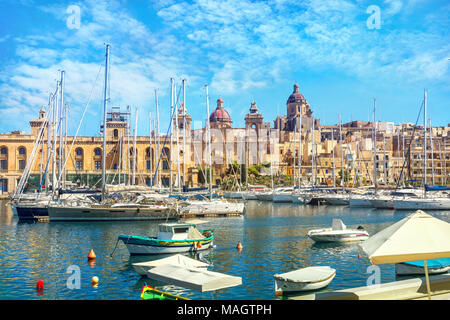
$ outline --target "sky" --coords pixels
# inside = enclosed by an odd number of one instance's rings
[[[135,114],[138,109],[138,135],[149,135],[149,112],[155,119],[155,89],[157,90],[160,109],[160,133],[166,132],[170,113],[170,78],[174,78],[176,88],[179,93],[182,79],[186,79],[186,107],[193,120],[205,124],[206,114],[205,85],[208,85],[210,112],[214,111],[218,97],[224,99],[224,107],[231,115],[234,127],[245,127],[244,119],[253,100],[270,126],[278,115],[286,115],[286,102],[296,82],[315,115],[325,125],[337,124],[339,113],[343,122],[373,119],[373,100],[377,100],[377,120],[415,123],[426,88],[427,92],[427,116],[435,127],[450,124],[450,2],[429,0],[252,0],[192,0],[186,1],[164,0],[118,0],[58,1],[0,0],[0,134],[18,129],[29,133],[29,121],[37,118],[41,106],[47,108],[49,93],[55,89],[60,70],[65,70],[64,98],[69,107],[69,134],[74,135],[86,105],[87,110],[78,134],[86,136],[98,135],[103,113],[105,43],[110,43],[110,106],[131,107],[133,127]]]

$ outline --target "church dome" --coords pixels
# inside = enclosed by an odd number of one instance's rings
[[[295,83],[293,93],[290,95],[287,101],[287,104],[292,103],[306,103],[306,99],[304,97],[299,91],[299,85]]]
[[[211,113],[210,118],[210,122],[225,122],[232,121],[230,116],[223,106],[223,101],[220,97],[217,101],[217,108]]]

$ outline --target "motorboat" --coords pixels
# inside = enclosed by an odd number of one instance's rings
[[[396,269],[396,275],[421,275],[425,274],[424,263],[423,259],[418,261],[413,261],[398,263],[395,265]],[[440,259],[435,259],[427,260],[427,268],[429,274],[439,274],[448,272],[450,269],[450,258],[442,258]]]
[[[369,237],[368,231],[367,233],[361,225],[356,229],[347,229],[345,225],[341,219],[333,219],[331,228],[326,228],[310,230],[306,235],[316,242],[349,242],[367,240]]]
[[[201,232],[197,229],[196,224],[190,223],[163,223],[158,226],[159,231],[157,237],[152,237],[128,235],[119,235],[118,239],[126,245],[130,255],[162,254],[169,253],[191,252],[209,249],[213,246],[214,236],[214,229],[206,229]]]
[[[158,266],[168,264],[180,265],[185,267],[198,268],[207,268],[210,264],[194,259],[190,258],[180,254],[176,254],[165,258],[160,259],[134,263],[132,265],[135,271],[142,276],[146,276],[147,272],[151,269]]]
[[[336,270],[328,266],[313,266],[296,270],[281,274],[275,274],[274,277],[275,294],[278,295],[289,292],[297,292],[315,290],[320,289],[328,285],[332,281],[336,274]]]
[[[294,190],[294,188],[292,187],[288,187],[284,188],[278,188],[274,190],[273,195],[272,201],[275,203],[288,203],[292,202],[292,194]]]

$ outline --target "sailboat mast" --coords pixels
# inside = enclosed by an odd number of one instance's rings
[[[157,143],[157,148],[158,152],[156,153],[159,159],[161,153],[159,135],[159,111],[158,100],[157,89],[155,89],[156,110],[156,120],[157,122],[156,127],[156,131],[155,136]],[[158,186],[160,189],[161,185],[161,178],[160,169],[158,165],[157,172],[157,180]]]
[[[210,133],[209,106],[209,104],[208,85],[205,85],[206,93],[206,97],[207,117],[207,142],[208,148],[209,168],[209,186],[210,200],[212,200],[212,165],[211,152]]]
[[[175,79],[171,78],[171,108],[169,120],[170,122],[169,126],[170,128],[169,132],[170,138],[170,153],[169,151],[170,157],[170,174],[169,181],[170,189],[170,193],[172,193],[173,184],[172,169],[172,153],[173,155],[172,148],[172,126],[171,124],[173,120],[172,118],[173,112],[174,105],[173,107],[174,99],[174,80]]]
[[[426,178],[427,172],[426,164],[427,160],[426,151],[427,147],[426,138],[426,119],[427,113],[426,115],[427,103],[427,91],[425,88],[424,95],[424,133],[423,154],[423,158],[424,156],[423,163],[423,172],[424,172],[423,176],[423,180],[424,196],[425,198],[426,190],[425,186],[427,182]]]
[[[302,121],[302,117],[300,113],[299,118],[299,126],[298,130],[299,134],[298,151],[298,183],[299,189],[301,186],[301,135]]]
[[[183,186],[187,185],[186,184],[186,98],[185,85],[186,79],[182,79],[183,95],[183,143]]]
[[[332,160],[333,168],[332,172],[333,182],[333,187],[336,187],[335,170],[335,160],[334,143],[334,128],[332,128],[331,133],[331,139],[333,144],[332,147]]]
[[[106,139],[107,137],[106,132],[106,128],[108,100],[107,92],[108,88],[108,77],[109,59],[109,55],[110,45],[106,43],[105,64],[105,78],[104,95],[104,99],[103,122],[103,139],[102,162],[102,203],[105,199],[106,185]]]
[[[340,147],[341,159],[341,175],[342,173],[341,182],[341,187],[345,186],[344,185],[344,180],[345,176],[344,174],[344,170],[343,163],[344,165],[343,154],[342,137],[341,119],[340,114],[338,114],[339,128]]]
[[[58,165],[58,176],[61,177],[63,158],[63,121],[64,115],[63,111],[64,105],[64,88],[63,90],[64,84],[64,76],[65,72],[61,70],[60,77],[60,89],[59,118],[60,118],[59,123],[59,150],[58,154],[59,158]],[[59,188],[61,186],[61,182],[59,182],[58,184]]]
[[[138,109],[136,106],[135,119],[134,137],[133,146],[133,155],[132,182],[133,185],[136,185],[136,171],[137,163],[136,165],[137,157],[137,145],[136,147],[137,141],[137,135],[138,115]]]
[[[374,97],[374,117],[373,144],[373,174],[374,178],[375,196],[377,193],[377,180],[376,161],[376,140],[377,136],[376,127],[377,126],[376,119],[376,100]]]
[[[149,168],[150,174],[150,186],[153,187],[153,183],[152,168],[153,163],[152,159],[152,155],[154,154],[152,151],[152,125],[151,112],[149,112],[149,132],[150,130],[149,139],[149,152],[150,164]]]
[[[58,113],[59,81],[57,81],[57,87],[53,103],[54,103],[53,118],[53,134],[52,139],[53,137],[52,148],[52,191],[54,197],[56,194],[57,185],[56,170],[56,149],[57,129],[57,125]]]
[[[180,168],[179,149],[179,127],[178,116],[178,112],[177,108],[178,100],[176,93],[176,85],[174,86],[175,104],[175,124],[174,128],[176,132],[176,159],[177,169],[176,182],[178,190],[178,192],[181,192],[181,187],[180,176],[181,172]]]
[[[429,127],[430,135],[429,133],[430,143],[431,153],[432,171],[432,185],[436,184],[435,183],[434,168],[434,151],[433,140],[433,136],[431,122],[431,117],[429,120]]]
[[[315,143],[314,138],[315,122],[313,117],[312,119],[312,178],[313,186],[314,186],[316,181],[315,176]]]

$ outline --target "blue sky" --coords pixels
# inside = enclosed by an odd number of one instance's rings
[[[65,99],[70,109],[70,134],[74,133],[92,89],[93,95],[81,131],[81,135],[96,135],[102,118],[102,76],[94,82],[104,60],[105,43],[111,43],[111,105],[139,109],[138,135],[149,133],[148,114],[155,111],[154,89],[159,91],[161,133],[166,131],[170,104],[170,77],[174,77],[178,88],[183,78],[187,79],[186,105],[194,121],[204,121],[206,112],[204,84],[208,84],[211,111],[215,108],[217,97],[222,97],[236,127],[243,127],[245,115],[254,99],[265,120],[273,125],[276,115],[286,115],[286,101],[296,82],[321,124],[336,124],[339,112],[343,121],[368,120],[372,115],[373,98],[377,98],[377,119],[382,121],[415,122],[425,87],[428,91],[428,114],[434,125],[447,125],[450,121],[450,5],[449,1],[403,0],[318,0],[314,1],[284,0],[251,1],[247,0],[200,0],[180,1],[168,0],[64,1],[2,0],[0,6],[0,133],[19,129],[29,132],[28,121],[37,117],[40,107],[47,104],[49,91],[54,89],[59,70],[66,71]],[[72,29],[67,22],[73,11],[66,12],[70,5],[80,8],[80,26]],[[379,24],[373,29],[374,17],[371,5],[379,9]]]

